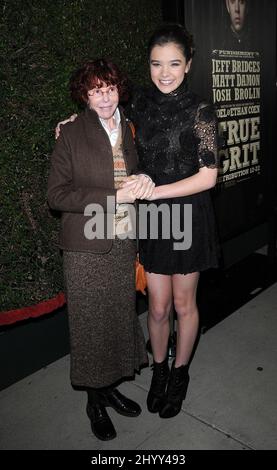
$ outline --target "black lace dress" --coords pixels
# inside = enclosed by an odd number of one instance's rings
[[[201,101],[199,97],[187,89],[186,83],[184,82],[179,88],[170,94],[163,94],[156,87],[146,90],[136,92],[128,111],[129,116],[136,128],[136,142],[139,159],[140,170],[150,175],[157,186],[172,183],[196,174],[200,167],[207,166],[213,168],[217,166],[217,123],[212,107],[207,103]],[[142,240],[140,230],[140,260],[146,271],[161,274],[185,274],[198,271],[217,266],[218,254],[218,247],[214,215],[209,190],[189,196],[158,200],[150,202],[160,208],[161,204],[166,204],[169,209],[169,217],[163,217],[160,213],[157,220],[154,215],[152,222],[158,226],[158,233],[155,240],[150,235],[151,214],[147,227],[147,238]],[[192,210],[192,232],[191,247],[179,245],[178,250],[176,244],[181,242],[184,231],[189,225],[188,214],[183,210],[186,204],[191,204]],[[164,239],[165,232],[168,238]]]

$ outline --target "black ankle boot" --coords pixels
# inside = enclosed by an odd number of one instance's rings
[[[88,417],[89,417],[92,431],[97,438],[104,441],[110,440],[116,438],[116,432],[112,422],[107,412],[105,406],[101,402],[100,397],[97,391],[91,388],[88,392],[88,401],[86,409]]]
[[[183,400],[185,399],[189,382],[188,365],[185,365],[175,368],[175,360],[172,365],[171,371],[168,384],[165,403],[159,413],[161,418],[168,418],[176,416],[180,412],[182,405]]]
[[[169,374],[168,359],[166,358],[163,362],[159,363],[153,362],[153,374],[152,378],[149,392],[147,398],[147,407],[150,413],[156,413],[160,411],[164,404],[165,393]]]

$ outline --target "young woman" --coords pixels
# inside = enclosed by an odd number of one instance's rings
[[[198,311],[196,303],[196,292],[200,271],[217,266],[217,243],[214,216],[209,191],[216,183],[217,173],[217,125],[214,113],[210,105],[202,100],[188,89],[186,77],[191,67],[193,52],[192,38],[182,26],[169,24],[158,29],[151,37],[148,47],[150,71],[153,87],[145,91],[136,93],[130,107],[130,117],[136,128],[136,146],[138,153],[140,170],[150,175],[156,186],[149,200],[160,208],[166,204],[170,213],[170,239],[163,239],[164,221],[159,222],[158,239],[152,239],[149,235],[146,240],[140,240],[140,260],[146,271],[149,299],[148,325],[154,361],[152,382],[147,400],[149,412],[159,412],[160,417],[167,418],[172,417],[179,413],[189,382],[188,366],[198,330]],[[169,372],[167,353],[168,340],[170,331],[169,317],[173,306],[177,315],[177,334],[176,357]],[[183,229],[191,223],[192,227],[192,238],[191,247],[184,249],[176,249],[177,233],[176,220]],[[185,216],[185,205],[190,205],[192,212],[192,218]],[[178,217],[174,219],[178,207]]]

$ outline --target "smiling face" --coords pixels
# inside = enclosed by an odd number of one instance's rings
[[[232,29],[236,32],[239,33],[243,27],[244,25],[245,18],[246,12],[246,0],[226,0],[226,7],[230,16],[231,24]]]
[[[107,86],[104,83],[102,88],[95,88],[88,91],[88,106],[95,111],[100,118],[109,121],[113,116],[117,108],[119,101],[119,96],[118,91],[116,86]]]
[[[173,42],[169,42],[161,46],[159,45],[154,46],[150,55],[150,72],[152,81],[161,92],[167,94],[177,89],[184,79],[185,75],[190,70],[191,60],[187,62],[182,50],[178,45]]]

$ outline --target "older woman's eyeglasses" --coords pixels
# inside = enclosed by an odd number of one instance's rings
[[[105,88],[95,88],[91,90],[88,92],[88,96],[93,97],[98,99],[103,98],[106,93],[109,97],[112,97],[117,96],[118,92],[117,86],[113,85],[112,85]]]

